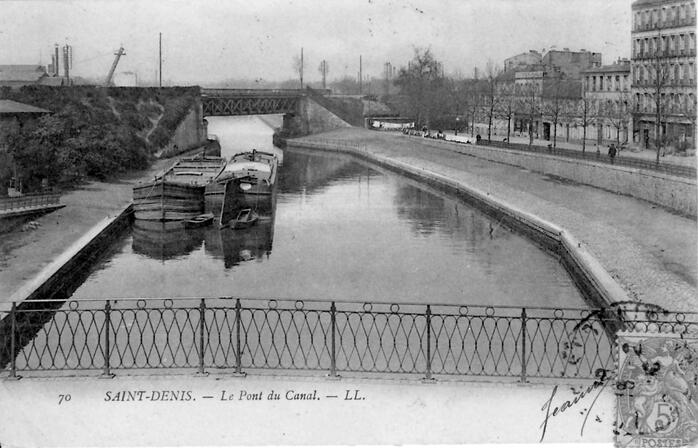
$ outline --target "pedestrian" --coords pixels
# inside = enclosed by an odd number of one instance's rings
[[[611,143],[610,148],[609,146],[608,154],[610,158],[612,164],[614,164],[614,160],[617,153],[617,148],[616,150],[615,144]]]

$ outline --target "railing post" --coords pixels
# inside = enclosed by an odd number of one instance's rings
[[[521,317],[521,375],[520,379],[521,383],[527,383],[526,360],[526,331],[527,321],[526,308],[522,308]]]
[[[426,305],[426,333],[427,337],[426,348],[426,374],[425,381],[433,381],[432,375],[431,354],[431,309],[430,305]]]
[[[204,368],[204,353],[205,345],[204,341],[205,331],[205,317],[206,309],[205,300],[203,297],[200,302],[199,311],[200,316],[199,325],[199,367],[197,375],[206,375]]]
[[[10,379],[20,379],[21,377],[17,375],[16,370],[16,332],[17,334],[16,323],[17,320],[16,315],[16,303],[13,300],[11,310],[11,338],[10,350],[11,366]]]
[[[115,374],[111,373],[110,366],[110,348],[111,316],[111,305],[109,300],[106,300],[105,308],[104,335],[104,346],[102,351],[104,358],[104,370],[101,378],[109,379],[114,378]]]
[[[331,359],[331,368],[330,377],[337,377],[336,370],[336,306],[334,301],[332,301],[330,309],[331,331],[331,353],[330,351]]]
[[[242,371],[242,363],[241,358],[242,354],[241,343],[241,303],[239,298],[236,298],[236,311],[235,315],[236,329],[236,366],[235,373],[238,375],[244,375]]]

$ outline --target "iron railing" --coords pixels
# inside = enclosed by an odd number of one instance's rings
[[[0,199],[0,211],[9,211],[17,209],[40,207],[59,204],[61,193],[39,193],[37,194],[29,194],[17,197],[5,198]]]
[[[662,172],[668,174],[682,177],[693,178],[697,178],[696,168],[692,166],[686,166],[662,162],[658,162],[631,157],[618,156],[613,159],[605,153],[597,153],[591,149],[585,152],[577,150],[549,147],[537,145],[530,145],[523,143],[516,143],[497,141],[489,141],[482,139],[475,144],[482,146],[488,146],[506,149],[511,149],[519,151],[533,152],[565,157],[619,165]],[[448,140],[449,143],[458,144],[467,144],[459,141]]]
[[[523,382],[542,378],[573,379],[591,379],[614,368],[614,335],[617,330],[654,326],[656,331],[698,332],[698,318],[684,314],[656,315],[598,310],[473,306],[242,299],[236,298],[201,298],[197,299],[143,299],[85,300],[65,302],[27,302],[13,305],[0,316],[0,367],[11,376],[38,371],[95,371],[110,376],[117,372],[135,369],[185,369],[200,372],[223,369],[238,373],[259,369],[321,371],[333,376],[346,372],[417,377],[426,379],[469,376],[503,377]]]

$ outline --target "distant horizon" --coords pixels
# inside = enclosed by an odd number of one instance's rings
[[[279,82],[296,77],[294,62],[303,47],[306,80],[314,82],[321,79],[318,67],[323,59],[328,61],[330,79],[358,78],[360,56],[363,75],[381,78],[386,61],[399,69],[412,58],[415,48],[430,48],[450,76],[469,76],[476,66],[482,71],[490,60],[501,67],[505,58],[524,52],[567,48],[602,53],[604,65],[630,55],[631,0],[575,0],[501,0],[443,1],[415,0],[399,3],[394,0],[306,0],[301,5],[293,0],[206,2],[201,1],[161,0],[136,4],[135,0],[76,1],[3,1],[3,13],[0,17],[0,64],[50,63],[54,43],[71,45],[74,53],[72,74],[86,78],[103,79],[112,64],[115,50],[122,44],[127,52],[120,60],[117,72],[135,72],[140,80],[155,82],[158,78],[158,33],[163,34],[163,77],[175,84],[216,84],[231,79],[249,79],[261,82]]]

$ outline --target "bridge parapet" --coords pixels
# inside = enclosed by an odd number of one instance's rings
[[[201,97],[228,98],[251,97],[286,97],[290,96],[295,97],[305,96],[307,91],[300,89],[215,89],[203,88],[201,91]]]

